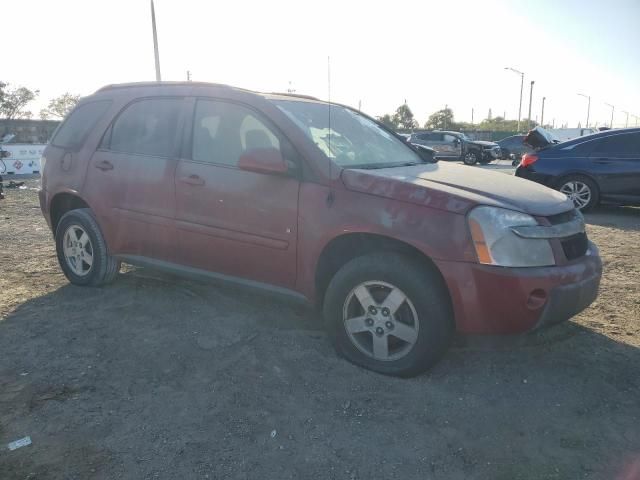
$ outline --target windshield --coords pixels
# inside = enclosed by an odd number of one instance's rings
[[[422,159],[402,141],[369,119],[343,106],[291,100],[273,100],[280,110],[287,114],[319,148],[326,156],[340,166],[346,168],[380,168],[423,163]],[[331,111],[331,119],[328,118]]]

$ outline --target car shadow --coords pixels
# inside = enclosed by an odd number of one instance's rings
[[[182,280],[143,269],[131,269],[106,288],[84,288],[67,285],[21,304],[0,323],[0,445],[30,434],[34,446],[0,454],[0,478],[118,478],[148,478],[161,471],[165,479],[206,471],[214,476],[267,478],[276,467],[280,477],[304,478],[309,472],[358,471],[357,478],[584,478],[616,478],[639,454],[640,349],[569,322],[536,336],[457,344],[431,372],[409,380],[387,377],[358,368],[337,357],[313,310],[253,292]],[[251,471],[242,470],[246,458],[251,458]],[[387,457],[387,463],[370,460]]]
[[[637,231],[640,230],[640,207],[615,206],[611,205],[601,205],[591,211],[584,214],[586,223],[594,225],[617,228],[623,230]]]

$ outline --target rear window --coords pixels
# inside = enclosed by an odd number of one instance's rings
[[[594,151],[595,153],[610,154],[640,154],[640,133],[632,133],[628,134],[613,135],[605,138],[598,143]]]
[[[116,119],[111,129],[108,149],[117,152],[165,157],[172,157],[175,153],[178,121],[183,102],[181,98],[150,98],[136,101],[128,106]]]
[[[102,117],[110,105],[110,100],[108,100],[85,103],[79,106],[67,117],[54,136],[51,143],[56,146],[73,149],[82,146],[87,136],[101,117]]]

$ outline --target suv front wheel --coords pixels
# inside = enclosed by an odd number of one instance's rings
[[[66,277],[72,284],[84,286],[101,286],[114,280],[120,268],[120,263],[108,254],[106,243],[95,218],[90,209],[78,209],[70,211],[63,215],[57,226],[55,236],[58,261]]]
[[[405,256],[393,253],[377,253],[355,258],[342,267],[333,278],[327,290],[324,303],[325,319],[330,336],[338,353],[353,363],[384,374],[408,377],[416,375],[426,370],[437,362],[445,352],[451,340],[454,329],[448,294],[437,274],[426,268],[420,268]]]
[[[480,160],[480,156],[477,152],[473,150],[469,150],[464,154],[463,159],[464,164],[469,166],[474,165]]]

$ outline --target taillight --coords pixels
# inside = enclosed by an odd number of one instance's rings
[[[537,161],[539,157],[537,156],[539,155],[531,154],[528,153],[523,155],[521,161],[520,166],[525,167],[527,167],[531,165]]]

